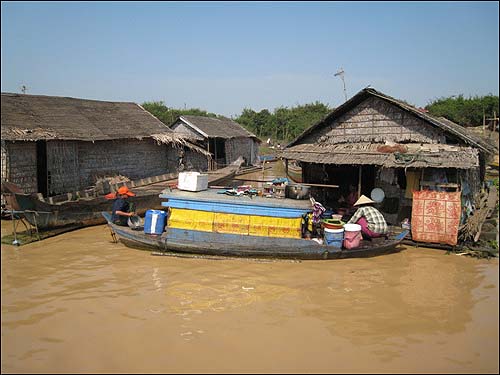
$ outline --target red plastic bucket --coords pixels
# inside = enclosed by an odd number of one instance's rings
[[[346,249],[350,249],[358,247],[362,238],[361,230],[361,226],[358,224],[345,224],[344,227],[344,240],[343,244]]]

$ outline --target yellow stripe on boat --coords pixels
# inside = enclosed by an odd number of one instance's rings
[[[171,208],[167,226],[171,228],[223,233],[249,235],[270,237],[291,238],[301,238],[301,218],[284,218],[253,215],[248,215],[221,213],[185,209]]]
[[[167,219],[167,227],[182,229],[195,230],[209,232],[213,232],[213,225],[215,213],[213,212],[184,209],[170,208],[170,214]]]
[[[250,221],[249,234],[257,236],[277,237],[288,238],[301,238],[301,218],[284,218],[260,216],[250,216]]]

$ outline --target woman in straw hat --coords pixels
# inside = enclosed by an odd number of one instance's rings
[[[354,203],[354,207],[358,207],[356,211],[348,223],[351,224],[355,223],[360,225],[363,237],[368,238],[374,238],[384,236],[388,231],[387,224],[382,214],[374,207],[372,205],[374,201],[362,194],[361,197]]]
[[[135,215],[135,212],[130,212],[130,205],[127,199],[131,196],[135,196],[136,194],[130,191],[127,186],[123,186],[118,189],[116,194],[116,198],[113,203],[112,210],[112,219],[113,223],[124,226],[128,226],[128,218]]]

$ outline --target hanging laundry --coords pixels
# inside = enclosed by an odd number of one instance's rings
[[[413,192],[415,191],[419,191],[420,189],[420,171],[407,171],[406,174],[406,185],[405,198],[412,199],[413,199]]]
[[[321,219],[321,215],[326,211],[326,208],[320,203],[319,202],[315,202],[313,205],[312,222],[313,223],[319,223]]]
[[[440,192],[427,190],[425,191],[417,191],[413,193],[412,215],[411,222],[412,239],[416,241],[447,244],[452,245],[457,245],[458,229],[461,217],[461,192]]]

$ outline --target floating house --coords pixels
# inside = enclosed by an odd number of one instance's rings
[[[237,123],[227,118],[214,118],[201,116],[183,115],[178,118],[170,127],[175,133],[187,135],[196,139],[199,145],[205,149],[211,154],[213,162],[209,169],[216,169],[230,164],[241,156],[245,159],[246,165],[253,165],[258,163],[258,149],[261,141],[253,134]]]
[[[284,148],[282,155],[285,161],[294,160],[302,164],[302,182],[336,185],[340,188],[315,188],[318,199],[327,206],[338,207],[342,197],[347,196],[350,186],[354,186],[359,194],[370,196],[375,188],[383,193],[383,198],[378,207],[390,223],[398,224],[405,218],[411,218],[412,202],[412,193],[423,188],[452,190],[460,190],[464,207],[472,202],[473,195],[481,190],[487,160],[495,151],[494,147],[462,127],[442,117],[437,118],[400,100],[395,99],[372,88],[365,88],[320,121],[306,130]]]
[[[63,97],[6,93],[1,93],[1,152],[2,162],[1,179],[17,185],[27,193],[40,193],[45,197],[83,189],[94,184],[99,177],[121,175],[133,180],[169,173],[176,173],[181,162],[206,171],[210,156],[206,151],[189,142],[189,136],[180,136],[175,134],[163,123],[136,103],[101,101]]]

